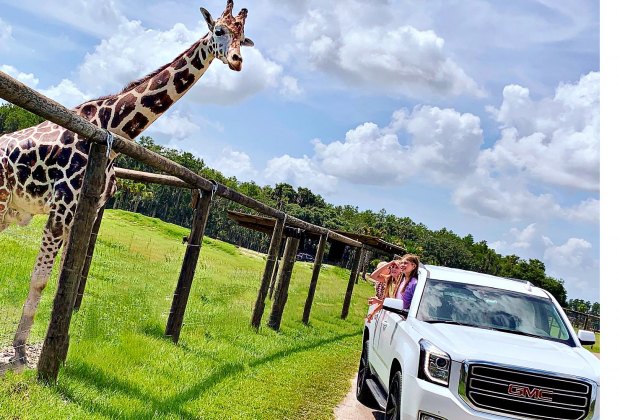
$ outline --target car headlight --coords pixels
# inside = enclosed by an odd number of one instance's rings
[[[419,378],[447,387],[449,382],[451,359],[449,355],[427,340],[423,339],[419,340],[420,350],[420,360],[418,374]]]

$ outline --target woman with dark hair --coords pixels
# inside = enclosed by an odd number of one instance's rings
[[[402,273],[403,273],[397,287],[395,297],[403,300],[403,309],[409,310],[418,279],[419,257],[412,254],[406,254],[401,258],[399,266]]]

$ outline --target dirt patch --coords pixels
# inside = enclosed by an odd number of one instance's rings
[[[43,345],[41,341],[40,343],[30,344],[26,344],[27,364],[27,368],[33,369],[37,366],[40,356]],[[1,374],[11,369],[10,359],[14,354],[14,349],[11,347],[7,347],[0,350],[0,374]]]
[[[356,397],[356,388],[357,374],[351,382],[351,389],[342,401],[334,410],[335,419],[340,420],[384,420],[384,415],[378,406],[374,407],[368,407],[359,402]]]

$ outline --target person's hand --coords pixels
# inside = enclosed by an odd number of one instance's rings
[[[371,305],[377,304],[382,302],[383,301],[375,296],[370,298],[369,297],[368,304]]]

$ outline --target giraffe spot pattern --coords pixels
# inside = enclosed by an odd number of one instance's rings
[[[50,167],[52,168],[48,168],[47,174],[50,181],[56,181],[60,179],[64,176],[64,173],[59,169],[55,167]]]
[[[101,107],[98,114],[101,126],[102,127],[107,129],[108,125],[112,112],[111,108],[107,107],[103,107],[102,109]]]
[[[149,86],[149,90],[153,91],[159,89],[164,86],[167,85],[170,78],[170,73],[168,70],[164,70],[154,77]]]
[[[57,165],[62,168],[66,167],[68,164],[71,156],[71,152],[72,152],[70,148],[62,148],[56,160]]]
[[[138,93],[142,93],[146,90],[147,86],[147,83],[145,82],[136,87],[135,90]]]
[[[114,116],[113,116],[110,127],[114,128],[118,127],[121,122],[130,114],[135,110],[135,106],[137,97],[132,94],[126,94],[120,98],[116,104]]]
[[[97,112],[97,108],[92,104],[88,104],[81,109],[80,114],[83,117],[88,120],[92,119],[96,116]]]
[[[191,86],[195,79],[194,75],[190,73],[189,68],[179,72],[175,74],[173,81],[174,81],[175,88],[177,93],[181,93],[188,89]]]
[[[67,130],[65,130],[60,139],[61,143],[65,145],[70,145],[74,143],[75,139],[75,134]]]
[[[164,89],[163,91],[150,95],[145,95],[141,100],[141,104],[152,111],[153,113],[158,114],[165,112],[173,103],[173,101]]]
[[[181,58],[181,59],[174,63],[174,70],[178,70],[182,68],[187,65],[187,61],[185,58]]]
[[[71,158],[70,165],[68,169],[69,173],[77,172],[82,168],[86,166],[87,161],[86,157],[78,153],[74,153]]]
[[[34,150],[30,150],[30,151],[26,153],[22,153],[22,154],[17,162],[19,164],[32,167],[37,164],[37,156],[36,149]]]
[[[196,69],[201,70],[203,67],[204,69],[204,64],[202,60],[201,61],[200,53],[196,53],[196,54],[192,60],[191,59],[191,63]]]
[[[39,185],[32,182],[26,185],[26,192],[32,197],[40,197],[44,195],[47,191],[47,185]]]
[[[75,146],[76,150],[82,153],[87,155],[89,152],[90,146],[90,142],[87,141],[82,139],[78,139],[78,141]]]
[[[80,174],[75,176],[70,180],[70,184],[73,188],[76,191],[80,189],[82,185],[83,176],[84,175]]]
[[[132,119],[125,124],[122,128],[123,132],[127,133],[130,138],[133,138],[139,134],[149,122],[148,118],[140,112],[137,112]]]
[[[40,183],[44,183],[47,182],[47,175],[45,170],[42,165],[38,165],[32,173],[32,178]]]

